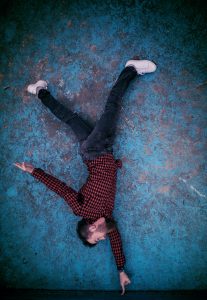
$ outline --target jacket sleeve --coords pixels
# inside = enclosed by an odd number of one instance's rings
[[[74,214],[79,215],[81,209],[81,205],[78,201],[81,195],[74,190],[70,187],[69,187],[63,182],[59,180],[51,175],[48,174],[41,169],[39,168],[34,168],[34,169],[31,175],[44,184],[51,190],[53,191],[65,200],[72,209],[74,213]]]
[[[117,268],[119,270],[123,268],[126,261],[125,258],[122,247],[122,243],[120,234],[118,230],[118,229],[115,230],[109,233],[108,234],[110,241],[111,246],[114,257],[116,262]]]

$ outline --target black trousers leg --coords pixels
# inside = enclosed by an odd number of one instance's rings
[[[42,102],[56,117],[70,126],[75,134],[79,142],[82,143],[89,136],[93,129],[93,127],[91,126],[76,113],[72,112],[71,110],[67,108],[55,99],[50,93],[50,92],[44,89],[41,89],[38,94],[38,98],[41,99]]]
[[[107,153],[113,152],[113,143],[115,136],[117,122],[121,104],[121,100],[131,81],[137,76],[137,72],[133,66],[129,66],[124,69],[119,76],[118,79],[113,87],[107,100],[103,114],[99,120],[91,133],[87,138],[81,145],[81,152],[82,156],[86,159],[93,159],[98,156]]]

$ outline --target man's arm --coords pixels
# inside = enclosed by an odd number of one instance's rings
[[[81,207],[81,206],[78,202],[78,193],[70,187],[68,186],[63,182],[51,175],[43,171],[42,169],[38,168],[34,168],[33,173],[32,171],[31,175],[44,184],[51,190],[53,191],[65,200],[69,205],[72,209],[75,214],[79,215]]]
[[[120,284],[122,288],[122,294],[120,295],[124,295],[125,291],[125,285],[129,284],[131,282],[127,275],[124,271],[124,266],[126,261],[125,258],[122,247],[122,243],[120,234],[118,230],[119,229],[117,229],[109,233],[108,234],[113,254],[116,262],[117,268],[119,272],[120,280]]]
[[[48,174],[41,169],[39,168],[35,168],[31,165],[26,163],[16,163],[15,165],[24,171],[28,172],[29,173],[38,180],[45,184],[49,189],[53,191],[61,197],[69,204],[73,211],[76,215],[79,215],[81,209],[81,205],[78,201],[79,195],[79,193],[78,193],[70,187],[69,187],[63,182],[53,176],[49,174]]]
[[[126,262],[122,247],[122,243],[120,234],[118,230],[119,229],[116,229],[109,233],[108,234],[113,254],[116,262],[117,268],[119,270],[123,268],[124,268],[125,262]]]

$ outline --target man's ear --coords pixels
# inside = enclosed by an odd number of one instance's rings
[[[93,225],[93,224],[88,227],[88,228],[90,232],[92,232],[96,231],[96,225]]]

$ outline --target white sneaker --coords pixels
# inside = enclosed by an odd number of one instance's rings
[[[27,90],[29,93],[36,95],[37,93],[37,88],[40,88],[47,89],[47,82],[43,80],[40,80],[38,81],[34,84],[32,84],[28,85]]]
[[[153,62],[146,60],[130,60],[126,63],[125,67],[129,66],[133,66],[136,70],[139,75],[144,75],[146,73],[150,73],[155,71],[157,67],[156,66]]]

